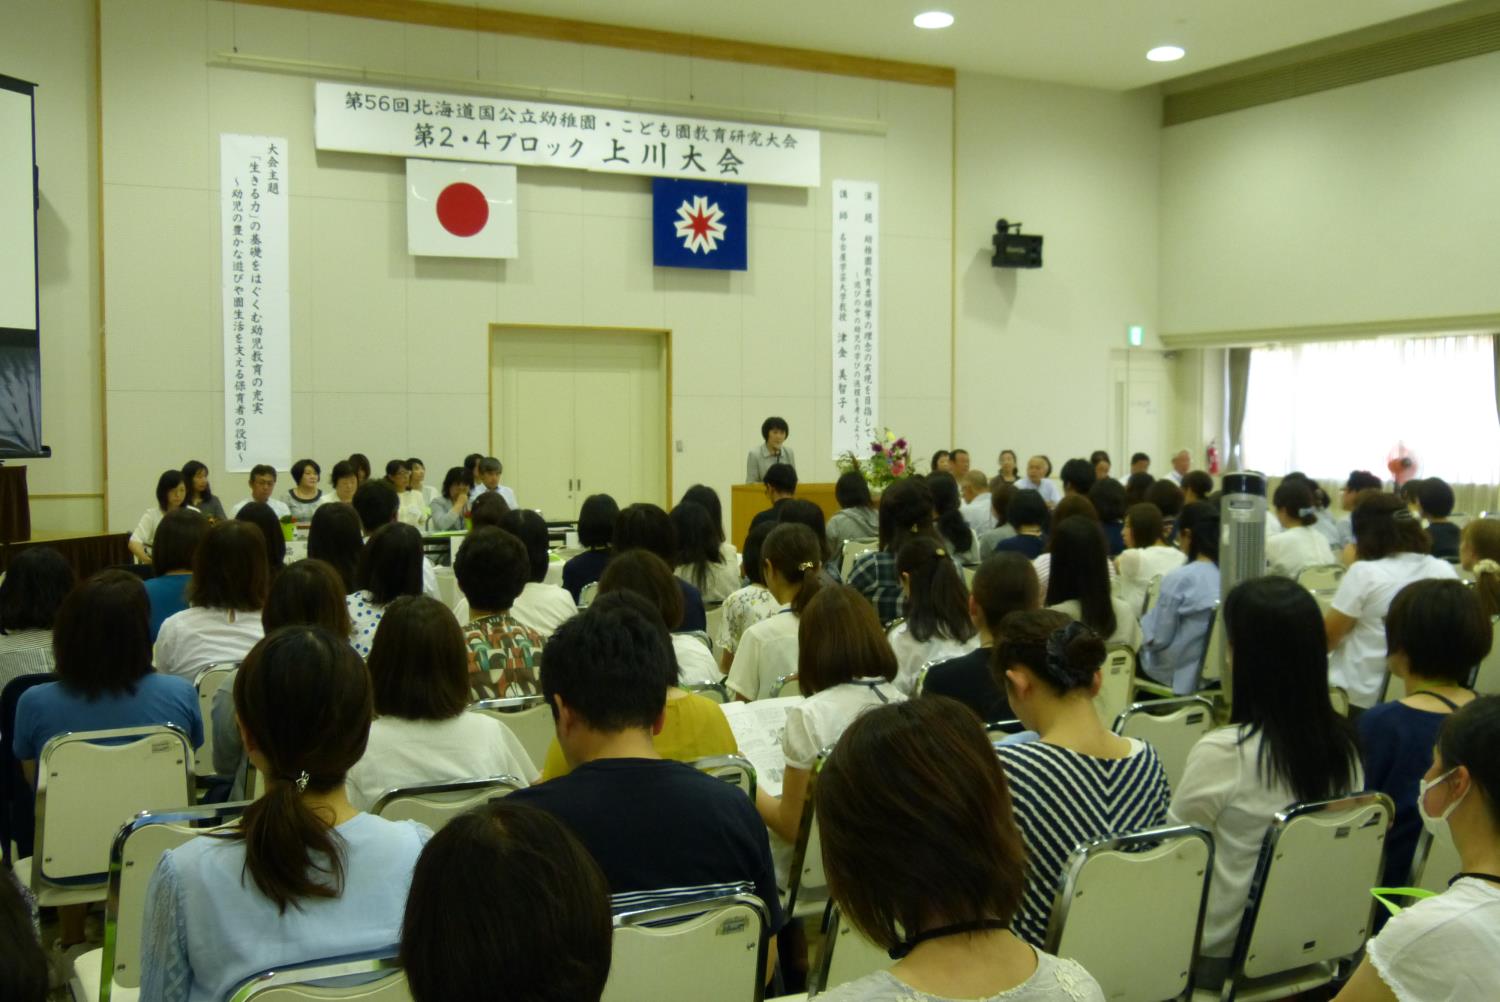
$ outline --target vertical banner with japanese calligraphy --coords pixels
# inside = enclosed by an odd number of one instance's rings
[[[290,402],[290,317],[287,141],[282,137],[221,134],[221,195],[223,260],[225,471],[238,472],[264,462],[284,471],[291,463]]]
[[[879,187],[877,183],[842,180],[833,181],[832,255],[833,333],[832,443],[834,459],[852,451],[860,459],[867,458],[879,427]]]

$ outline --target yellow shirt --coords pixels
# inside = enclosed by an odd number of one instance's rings
[[[679,761],[690,761],[702,757],[738,754],[737,743],[723,711],[717,703],[700,695],[687,693],[679,695],[674,692],[669,695],[666,703],[662,730],[652,738],[655,749],[663,758]],[[544,781],[568,774],[570,769],[554,736],[549,748],[541,777]]]

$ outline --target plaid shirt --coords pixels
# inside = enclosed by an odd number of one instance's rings
[[[470,622],[464,626],[464,640],[467,647],[471,690],[476,700],[535,694],[540,691],[537,682],[543,638],[534,630],[518,622],[507,611]]]
[[[882,624],[888,624],[902,615],[903,593],[896,569],[894,554],[882,551],[863,554],[856,559],[849,576],[848,584],[866,596],[872,603]]]

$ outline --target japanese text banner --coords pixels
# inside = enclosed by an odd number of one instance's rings
[[[732,122],[571,105],[320,82],[316,84],[315,136],[317,149],[409,157],[552,167],[631,174],[816,188],[820,182],[820,133],[814,130]]]
[[[289,256],[287,143],[285,138],[221,134],[221,187],[224,341],[225,471],[236,472],[264,463],[283,470],[290,466],[290,377]]]
[[[879,186],[874,182],[834,180],[833,185],[832,256],[832,373],[833,459],[852,451],[861,460],[868,459],[879,425]]]

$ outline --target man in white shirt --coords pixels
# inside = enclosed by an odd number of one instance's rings
[[[1189,472],[1191,464],[1191,456],[1188,450],[1182,449],[1171,458],[1172,469],[1166,476],[1179,486],[1182,485],[1183,477]]]
[[[1032,490],[1038,492],[1046,503],[1049,509],[1055,506],[1062,498],[1062,493],[1058,484],[1050,479],[1052,467],[1049,459],[1043,455],[1035,455],[1028,460],[1025,477],[1016,483],[1016,490]]]
[[[268,505],[279,518],[290,516],[290,508],[286,503],[272,497],[277,480],[277,471],[271,465],[259,464],[253,467],[249,477],[250,497],[243,499],[233,506],[229,514],[231,518],[235,517],[242,507],[252,501]]]
[[[362,484],[355,492],[351,502],[361,521],[363,537],[367,540],[372,533],[384,525],[396,521],[400,505],[400,500],[395,490],[387,481],[372,479]],[[424,553],[422,564],[423,594],[441,601],[441,593],[438,586],[435,569]]]
[[[960,487],[964,502],[961,511],[970,528],[977,534],[988,531],[996,526],[989,483],[982,472],[970,470],[960,479]]]
[[[470,504],[486,491],[497,491],[505,500],[511,510],[517,510],[519,506],[512,489],[500,483],[503,465],[497,457],[486,457],[478,464],[478,480],[470,497]]]

